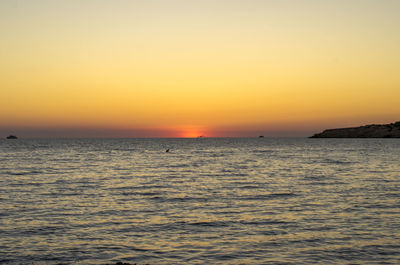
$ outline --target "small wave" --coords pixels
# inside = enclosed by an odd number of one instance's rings
[[[143,189],[143,187],[133,186],[125,186],[121,187],[111,187],[106,190],[108,190],[112,191],[117,190],[115,191],[124,190],[130,190]]]
[[[148,199],[154,200],[158,200],[164,202],[192,202],[190,201],[199,202],[205,202],[209,201],[209,198],[203,197],[169,197],[155,196]]]
[[[65,226],[43,226],[39,227],[31,227],[27,228],[17,231],[10,231],[11,233],[22,234],[31,236],[36,235],[49,235],[57,233],[64,232],[67,230]]]
[[[25,172],[11,172],[7,174],[18,176],[26,175],[29,173]]]
[[[27,187],[31,186],[38,187],[44,185],[44,183],[36,182],[31,182],[25,183],[21,182],[19,183],[14,183],[8,184],[9,186],[16,187],[23,187],[21,186]]]
[[[130,170],[130,168],[120,167],[113,167],[113,170],[118,171],[125,171]]]
[[[347,161],[343,161],[334,159],[330,159],[329,158],[322,160],[321,163],[328,164],[352,164],[352,162]]]
[[[58,196],[77,196],[82,195],[82,193],[72,192],[59,191],[57,192],[52,192],[46,193],[42,193],[41,196],[60,197]]]
[[[160,185],[152,184],[146,183],[148,184],[142,184],[142,186],[129,186],[111,187],[110,187],[105,190],[114,191],[118,191],[143,190],[161,189],[168,188],[168,186],[164,185]]]
[[[134,192],[124,192],[120,193],[120,195],[127,196],[155,196],[163,194],[159,192],[138,192],[132,191]]]
[[[243,197],[242,199],[247,200],[261,200],[270,199],[279,198],[288,197],[297,196],[296,194],[292,193],[285,193],[284,192],[280,193],[264,194],[247,197]]]
[[[229,222],[217,221],[204,221],[200,222],[197,222],[187,223],[188,225],[193,226],[210,227],[224,227],[229,226]]]
[[[128,148],[116,148],[112,150],[115,151],[124,151],[133,152],[137,150],[138,149]]]
[[[332,183],[324,181],[311,181],[309,182],[304,184],[307,185],[316,186],[320,186],[331,185]]]
[[[267,149],[265,150],[254,150],[251,152],[256,153],[272,153],[276,151]]]
[[[150,251],[148,249],[140,248],[131,246],[127,248],[129,249],[129,250],[141,252],[145,252]]]
[[[257,189],[261,188],[257,185],[246,185],[244,186],[240,186],[237,188],[242,189]]]
[[[283,230],[279,230],[273,229],[275,230],[269,230],[260,232],[260,234],[268,236],[284,235],[286,235],[288,234],[288,232]]]
[[[27,175],[31,175],[40,174],[44,172],[36,170],[32,170],[30,171],[23,171],[11,172],[7,172],[7,174],[11,175],[20,176]]]
[[[182,168],[189,167],[189,165],[185,163],[179,163],[177,164],[172,164],[168,165],[168,167],[173,168]]]
[[[213,258],[220,261],[228,261],[233,259],[237,259],[239,255],[240,254],[215,254],[211,256],[213,257]],[[243,257],[244,255],[242,254],[239,256]]]
[[[258,221],[240,221],[241,224],[246,225],[278,225],[285,224],[289,224],[292,222],[288,222],[279,220],[262,220]]]

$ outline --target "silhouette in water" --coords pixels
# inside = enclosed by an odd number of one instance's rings
[[[17,136],[13,135],[10,135],[5,138],[9,139],[18,139]]]
[[[169,152],[170,149],[167,149],[166,152]]]

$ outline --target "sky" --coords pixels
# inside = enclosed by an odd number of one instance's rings
[[[400,1],[396,0],[240,0],[162,0],[122,1],[82,0],[36,1],[0,0],[0,135],[17,134],[23,137],[196,137],[202,135],[208,137],[249,137],[261,135],[272,137],[304,137],[328,128],[344,127],[394,122],[400,120]]]

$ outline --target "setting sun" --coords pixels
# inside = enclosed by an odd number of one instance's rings
[[[192,138],[203,137],[205,136],[204,132],[198,129],[188,128],[187,129],[183,129],[179,136],[179,137],[186,138]]]

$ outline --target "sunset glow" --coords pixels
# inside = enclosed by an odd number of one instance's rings
[[[180,136],[184,138],[191,138],[204,137],[203,134],[200,133],[196,131],[184,131]]]
[[[0,107],[0,133],[14,132],[29,137],[66,136],[149,137],[250,136],[261,134],[268,136],[306,136],[327,127],[341,127],[365,124],[394,122],[400,118],[400,79],[398,75],[400,64],[399,1],[318,1],[314,0],[300,1],[230,1],[226,0],[212,1],[39,1],[1,1],[0,6],[0,31],[2,38],[0,45]]]

